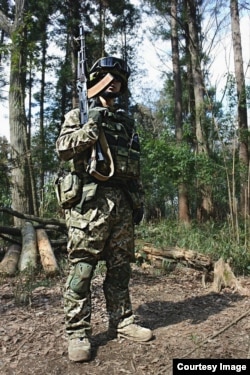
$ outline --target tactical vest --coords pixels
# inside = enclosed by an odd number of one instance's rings
[[[97,107],[93,109],[99,111],[102,115],[102,127],[108,143],[114,163],[114,174],[113,179],[125,179],[138,178],[140,175],[140,147],[138,134],[134,132],[134,121],[125,115],[124,111],[118,110],[117,112],[113,113],[102,107]],[[103,174],[108,174],[110,167],[105,159],[101,154],[102,150],[100,149],[99,157],[97,159],[97,171]],[[98,149],[97,154],[98,156]]]
[[[114,172],[110,178],[108,184],[120,184],[127,192],[133,209],[140,208],[142,199],[137,181],[140,174],[140,147],[138,134],[134,132],[134,121],[127,117],[123,111],[111,112],[102,107],[95,107],[92,111],[98,111],[101,115],[101,123],[98,125],[101,126],[112,157],[112,167],[114,167]],[[78,205],[82,205],[84,201],[91,199],[95,194],[99,181],[93,179],[93,175],[88,174],[93,147],[88,150],[78,154],[68,162],[71,172],[64,171],[63,173],[59,173],[55,181],[55,185],[56,193],[60,206],[65,209]],[[94,144],[96,148],[96,171],[106,176],[110,174],[110,161],[105,156],[104,150],[98,150],[99,141]]]

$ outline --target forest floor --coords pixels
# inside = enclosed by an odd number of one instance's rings
[[[94,278],[92,286],[93,298],[93,313],[92,360],[87,363],[72,363],[67,358],[67,341],[64,334],[64,318],[62,300],[62,295],[65,278],[61,277],[51,286],[40,286],[33,290],[30,302],[27,306],[17,305],[16,300],[18,281],[14,278],[3,277],[0,281],[0,316],[1,320],[0,331],[0,374],[5,375],[44,375],[69,374],[80,375],[122,375],[126,374],[147,375],[172,374],[172,358],[208,358],[219,359],[230,358],[237,359],[250,358],[250,298],[228,289],[224,289],[219,293],[210,292],[211,282],[202,287],[202,272],[180,266],[168,274],[159,274],[153,268],[143,269],[133,265],[133,274],[130,285],[131,297],[138,322],[143,325],[152,329],[154,333],[154,340],[142,344],[122,339],[108,341],[106,337],[107,317],[102,289],[103,275],[99,274]],[[243,277],[239,279],[242,287],[250,288],[250,277]]]

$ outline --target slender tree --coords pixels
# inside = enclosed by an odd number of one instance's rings
[[[243,217],[250,214],[249,213],[250,206],[249,205],[249,174],[248,176],[249,168],[249,160],[248,141],[249,143],[248,129],[247,108],[245,80],[243,64],[243,60],[241,38],[239,14],[238,4],[238,0],[230,0],[230,5],[231,23],[234,57],[235,78],[236,80],[238,104],[238,117],[239,139],[239,160],[241,164],[240,182],[241,186],[240,197],[240,212]]]
[[[0,11],[0,26],[11,39],[11,54],[10,77],[9,104],[10,139],[11,148],[12,170],[12,206],[15,210],[26,213],[29,212],[27,185],[28,186],[27,175],[27,157],[28,153],[27,146],[26,118],[25,109],[25,96],[26,74],[26,57],[27,49],[26,40],[27,30],[25,22],[25,0],[16,0],[14,10],[13,19],[7,15]],[[16,226],[21,223],[21,219],[15,219]]]
[[[196,149],[198,157],[209,159],[209,153],[208,142],[205,131],[206,119],[205,90],[205,84],[204,77],[202,72],[201,63],[202,56],[200,34],[201,26],[200,21],[199,8],[202,2],[201,0],[186,0],[185,4],[187,12],[188,36],[189,40],[189,49],[191,65],[192,82],[194,95],[195,122],[196,136]],[[212,186],[198,179],[198,188],[200,197],[200,201],[197,214],[200,221],[207,220],[213,213],[212,190]]]
[[[175,131],[177,143],[177,147],[182,147],[183,137],[183,121],[182,88],[181,77],[180,62],[179,49],[178,34],[178,25],[177,18],[178,20],[177,10],[178,0],[171,0],[171,16],[170,20],[171,28],[172,59],[173,72],[174,90],[174,102],[175,107],[174,111],[175,115]],[[180,221],[186,223],[190,223],[189,205],[186,181],[179,182],[178,191],[178,202],[179,208],[178,212]]]

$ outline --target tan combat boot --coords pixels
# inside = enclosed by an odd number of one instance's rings
[[[79,362],[85,362],[90,360],[91,356],[91,346],[89,341],[88,338],[71,338],[73,339],[69,339],[68,352],[69,359],[72,361]]]
[[[145,342],[151,340],[153,336],[153,334],[151,330],[147,328],[142,327],[136,324],[133,323],[126,326],[119,328],[119,324],[117,330],[117,336],[132,340],[133,341],[141,342]]]

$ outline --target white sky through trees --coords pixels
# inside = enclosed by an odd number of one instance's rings
[[[143,23],[140,29],[143,36],[143,41],[139,46],[137,51],[138,65],[142,72],[139,78],[134,80],[131,84],[131,89],[134,95],[134,101],[150,105],[148,97],[151,101],[156,101],[159,90],[163,87],[164,78],[162,78],[162,72],[171,72],[172,65],[170,53],[170,44],[165,44],[161,41],[155,42],[150,42],[150,28],[154,28],[154,17],[143,17]],[[216,95],[218,101],[222,97],[225,85],[226,74],[229,72],[234,75],[233,55],[232,42],[230,23],[230,17],[228,14],[228,25],[219,35],[218,40],[210,50],[209,47],[209,34],[207,39],[208,47],[205,51],[211,59],[211,65],[209,68],[209,77],[211,82],[217,89]],[[248,13],[241,17],[241,34],[245,76],[246,78],[246,85],[250,85],[250,14]],[[1,91],[6,97],[6,101],[0,101],[0,135],[9,138],[8,103],[8,87],[0,87]],[[204,28],[211,29],[211,41],[213,37],[213,31],[209,19],[206,25],[204,21]],[[140,0],[134,0],[130,1],[135,5],[139,5]],[[8,74],[7,68],[4,67],[4,75]],[[204,33],[208,32],[204,29]]]

